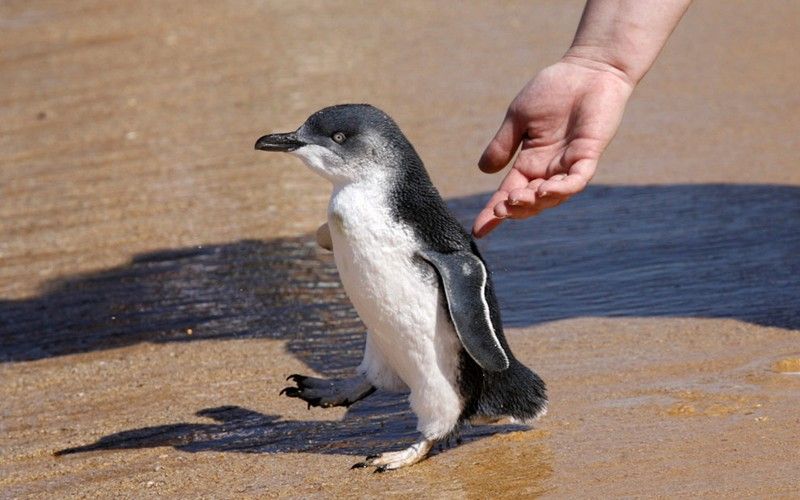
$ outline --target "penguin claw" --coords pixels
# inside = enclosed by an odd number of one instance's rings
[[[296,398],[300,397],[301,391],[301,390],[296,387],[292,387],[291,386],[283,388],[279,393],[279,396],[284,394],[288,397],[292,398]]]
[[[366,468],[372,465],[372,460],[368,458],[366,461],[353,464],[350,468],[352,470],[357,469]],[[382,473],[388,471],[388,465],[384,464],[382,465],[377,465],[373,471],[373,473]],[[376,458],[379,456],[372,456]]]
[[[372,466],[374,461],[380,457],[380,454],[372,454],[365,457],[364,461],[358,462],[352,465],[350,469],[352,470],[357,469],[366,468]]]
[[[320,379],[297,374],[290,374],[286,380],[294,383],[295,385],[283,388],[278,394],[301,399],[308,404],[308,408],[315,407],[329,408],[335,406],[341,406],[348,407],[357,401],[373,393],[376,388],[367,384],[359,377],[352,379]]]

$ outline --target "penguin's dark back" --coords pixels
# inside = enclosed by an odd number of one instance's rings
[[[445,204],[438,191],[432,183],[422,162],[411,144],[403,136],[403,144],[395,145],[400,149],[403,163],[390,196],[390,200],[395,217],[414,231],[416,237],[429,249],[443,253],[459,251],[470,252],[480,258],[487,270],[486,298],[494,328],[503,348],[510,354],[510,350],[503,333],[502,322],[491,276],[491,272],[479,251],[472,237],[461,225]]]
[[[521,421],[531,419],[542,413],[546,405],[546,391],[543,381],[514,357],[503,331],[499,306],[496,297],[490,271],[487,265],[487,279],[485,295],[494,329],[500,343],[510,360],[510,368],[501,372],[485,372],[463,349],[460,354],[459,385],[465,404],[460,421],[465,421],[476,415],[490,416],[511,416]],[[398,220],[412,228],[416,237],[431,249],[442,253],[465,251],[475,254],[486,264],[472,238],[451,213],[432,183],[422,162],[409,142],[405,140],[403,145],[396,145],[401,151],[403,164],[391,196],[392,208]]]
[[[501,372],[485,372],[463,349],[460,354],[459,385],[465,404],[460,420],[465,421],[475,415],[494,416],[512,416],[523,422],[542,413],[546,405],[546,389],[543,381],[514,357],[503,331],[499,305],[496,298],[490,270],[487,265],[487,278],[485,297],[494,329],[500,343],[510,359],[510,368]],[[471,236],[451,213],[432,182],[421,160],[411,144],[401,133],[400,138],[393,146],[402,162],[390,196],[393,213],[398,220],[412,229],[419,240],[430,249],[444,253],[459,251],[472,252],[486,264]]]
[[[433,250],[444,253],[471,250],[471,237],[451,213],[432,182],[419,156],[407,140],[403,140],[401,144],[396,144],[402,164],[390,195],[390,202],[395,216],[398,220],[411,227],[417,237]]]

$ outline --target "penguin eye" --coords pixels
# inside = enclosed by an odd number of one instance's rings
[[[344,133],[340,132],[335,132],[331,137],[336,143],[341,144],[345,141],[346,137]]]

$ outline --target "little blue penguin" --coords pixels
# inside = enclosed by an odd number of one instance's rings
[[[314,112],[296,132],[270,134],[257,139],[257,150],[288,152],[300,158],[309,168],[334,184],[327,215],[334,258],[344,289],[367,329],[364,356],[353,378],[329,380],[299,375],[289,376],[295,385],[281,392],[320,407],[347,406],[372,394],[377,389],[410,393],[409,402],[418,420],[419,440],[404,450],[372,455],[353,467],[374,466],[378,472],[408,466],[425,458],[436,442],[447,439],[466,423],[489,423],[504,419],[525,423],[545,414],[547,401],[544,381],[514,357],[503,333],[499,308],[489,273],[473,239],[450,212],[431,181],[418,154],[390,116],[368,104],[342,104]]]

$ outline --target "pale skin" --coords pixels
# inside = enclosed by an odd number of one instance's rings
[[[483,172],[494,173],[504,169],[519,152],[504,180],[474,221],[473,234],[480,239],[506,219],[524,219],[560,204],[585,188],[595,173],[599,159],[617,131],[627,102],[634,89],[650,68],[672,32],[689,6],[692,0],[588,0],[571,47],[558,62],[542,70],[526,84],[510,105],[502,125],[480,158],[479,167]]]

